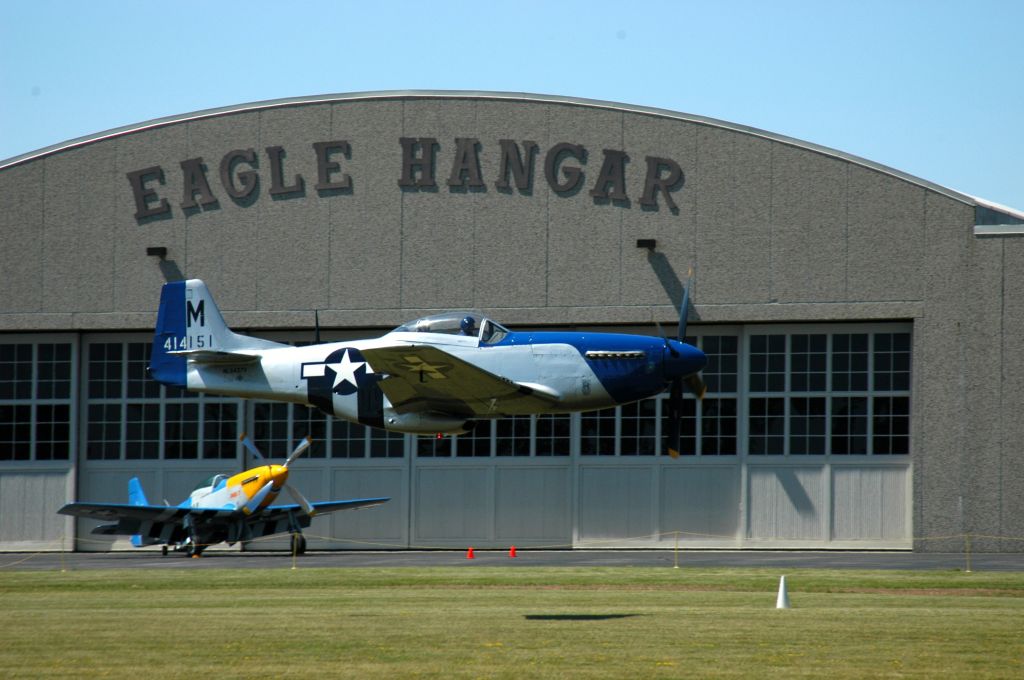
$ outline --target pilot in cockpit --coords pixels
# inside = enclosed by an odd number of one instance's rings
[[[476,327],[476,320],[471,316],[467,316],[462,319],[460,326],[462,334],[468,336],[476,336],[477,332]]]

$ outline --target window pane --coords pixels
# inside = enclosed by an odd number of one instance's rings
[[[702,401],[701,420],[701,455],[736,455],[736,398],[706,398]]]
[[[910,333],[875,333],[874,338],[874,390],[879,391],[910,391]]]
[[[32,399],[32,345],[25,343],[0,345],[0,399]]]
[[[496,455],[501,456],[516,456],[521,457],[530,455],[530,434],[531,416],[516,416],[511,418],[495,421],[496,446]]]
[[[796,334],[791,337],[791,391],[797,392],[818,391],[825,391],[827,387],[827,335],[823,334],[804,335]]]
[[[831,442],[831,453],[840,455],[849,454],[867,454],[867,397],[833,397],[831,402],[832,410],[831,425],[832,429]]]
[[[203,459],[235,459],[237,454],[238,431],[237,408],[234,403],[208,403],[203,404]]]
[[[31,452],[31,405],[0,405],[0,460],[29,460]]]
[[[873,454],[909,454],[909,397],[875,397],[873,401]]]
[[[581,415],[581,455],[615,455],[615,407],[596,411],[586,412]]]
[[[70,407],[66,404],[49,405],[39,404],[36,409],[36,460],[68,460],[70,456]]]
[[[166,459],[198,459],[199,419],[199,409],[198,404],[190,404],[167,404],[166,409],[166,416],[164,432]]]
[[[326,435],[327,427],[327,416],[322,411],[297,404],[292,404],[292,431],[286,455],[290,455],[293,450],[299,445],[304,438],[309,437],[312,442],[310,446],[302,455],[308,458],[325,458],[327,447]]]
[[[657,400],[652,398],[621,407],[621,455],[655,455],[657,440],[657,420],[656,416]]]
[[[826,453],[826,407],[827,401],[824,397],[812,398],[795,397],[790,399],[790,454],[797,455],[806,454],[819,455]]]
[[[473,430],[465,434],[457,435],[455,449],[458,457],[489,457],[491,454],[491,421],[480,421]]]
[[[400,458],[404,457],[405,436],[401,433],[388,431],[375,428],[365,428],[369,431],[370,439],[370,456],[374,458]]]
[[[87,411],[88,422],[86,430],[87,434],[86,452],[89,459],[100,460],[115,460],[120,458],[121,404],[90,404]]]
[[[128,343],[127,381],[127,397],[132,398],[160,398],[160,384],[149,376],[148,370],[151,348],[150,343]]]
[[[332,429],[331,456],[335,458],[364,458],[366,454],[366,426],[339,419],[334,419],[331,424]],[[384,440],[385,445],[387,440]]]
[[[786,335],[751,335],[750,371],[749,382],[751,392],[777,392],[785,390],[785,355]]]
[[[570,456],[571,441],[570,437],[571,425],[571,416],[567,415],[541,415],[536,417],[536,456]]]
[[[738,336],[704,336],[700,338],[699,345],[706,355],[709,363],[701,373],[710,393],[730,392],[736,392],[737,388],[738,368]]]
[[[127,459],[158,459],[160,443],[160,406],[156,403],[151,404],[130,404],[126,405],[125,455]]]
[[[94,343],[89,346],[89,359],[88,372],[89,378],[88,393],[89,399],[117,398],[121,397],[122,359],[123,351],[122,343]]]
[[[783,455],[785,446],[785,400],[781,398],[750,398],[749,403],[749,453],[753,455]]]
[[[417,435],[415,438],[416,456],[421,457],[452,457],[453,439],[451,436],[421,436]]]
[[[868,334],[833,334],[832,371],[832,390],[840,392],[849,391],[863,391],[868,389]]]
[[[38,345],[38,377],[37,396],[42,399],[70,399],[71,371],[71,345],[66,343]]]

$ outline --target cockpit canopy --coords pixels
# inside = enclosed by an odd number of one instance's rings
[[[499,324],[477,312],[467,311],[451,311],[420,318],[397,327],[393,332],[430,333],[477,337],[482,344],[496,344],[507,335],[509,331]]]
[[[227,481],[228,475],[224,474],[217,474],[200,483],[195,487],[194,492],[204,488],[215,487],[223,481]]]

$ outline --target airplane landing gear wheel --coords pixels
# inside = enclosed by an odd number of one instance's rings
[[[291,550],[294,555],[301,555],[305,553],[306,549],[306,538],[300,533],[293,533],[291,536]]]
[[[161,552],[162,556],[166,557],[168,553],[168,547],[167,545],[163,545],[162,547],[161,545]]]

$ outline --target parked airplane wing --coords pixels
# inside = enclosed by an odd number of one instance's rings
[[[183,519],[187,514],[203,519],[228,518],[236,513],[235,509],[223,508],[195,508],[175,506],[139,505],[108,503],[77,502],[65,505],[58,512],[62,514],[106,521],[134,520],[166,522]]]
[[[376,372],[388,375],[378,384],[398,412],[421,411],[432,411],[466,417],[492,417],[496,414],[510,414],[528,413],[546,410],[559,401],[557,395],[549,389],[545,391],[498,376],[431,345],[401,345],[361,350],[363,355]]]
[[[365,508],[377,506],[389,501],[388,497],[374,498],[316,502],[310,504],[313,508],[314,514],[319,515],[341,510]],[[296,504],[289,504],[285,505],[273,505],[265,508],[259,517],[260,521],[273,521],[286,517],[290,514],[295,513],[303,514],[302,506]]]

